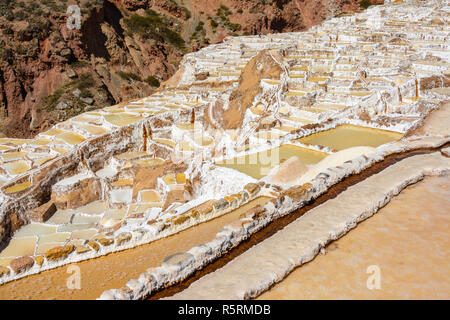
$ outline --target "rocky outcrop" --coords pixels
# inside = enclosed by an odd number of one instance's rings
[[[25,256],[23,257],[17,258],[13,260],[10,264],[10,266],[16,274],[26,271],[34,265],[34,261],[31,257],[27,256]]]
[[[257,54],[254,58],[249,61],[240,75],[238,88],[232,92],[230,96],[227,108],[224,108],[220,103],[216,103],[213,107],[211,117],[225,129],[235,129],[241,127],[245,115],[245,111],[252,106],[256,96],[263,91],[260,85],[261,79],[278,79],[283,71],[278,61],[275,59],[279,58],[279,52],[271,52],[267,50],[263,50]]]
[[[67,25],[66,4],[59,1],[49,4],[35,2],[15,11],[12,4],[5,4],[0,15],[0,106],[0,135],[11,137],[30,137],[82,112],[149,95],[153,92],[160,81],[169,79],[174,73],[183,53],[197,50],[211,43],[221,42],[227,35],[300,31],[343,12],[360,10],[359,0],[329,0],[257,1],[223,0],[190,1],[183,4],[178,1],[154,0],[106,0],[81,5],[81,30],[68,30]],[[152,34],[154,27],[142,18],[148,14],[148,8],[157,12],[174,37],[178,34],[185,42],[184,48],[178,48],[168,40],[146,38],[145,34]],[[141,19],[139,23],[150,28],[142,34],[128,27],[124,19]],[[240,119],[228,119],[226,125],[234,128]],[[81,88],[81,94],[72,94]],[[373,3],[380,3],[380,0],[372,0]],[[202,73],[198,79],[206,77]]]

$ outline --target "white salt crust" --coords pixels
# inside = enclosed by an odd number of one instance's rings
[[[214,209],[210,214],[201,216],[195,219],[189,219],[184,223],[178,225],[172,224],[168,227],[164,229],[164,220],[150,225],[139,226],[129,225],[125,225],[115,232],[115,236],[124,232],[132,232],[132,239],[119,245],[115,242],[108,246],[104,246],[100,245],[99,251],[92,250],[84,253],[78,254],[74,252],[64,259],[55,261],[46,260],[42,267],[35,264],[29,269],[16,275],[11,268],[9,274],[0,278],[0,285],[21,278],[47,270],[68,264],[90,259],[105,255],[110,253],[129,249],[167,237],[196,225],[210,220],[219,217],[232,211],[239,205],[243,205],[264,194],[265,189],[261,189],[261,191],[242,199],[233,206],[218,210]],[[185,212],[191,208],[187,205],[182,212],[178,207],[179,214]],[[170,218],[169,214],[166,218]]]
[[[267,215],[261,220],[249,220],[247,224],[239,228],[234,224],[227,226],[217,234],[216,239],[211,242],[195,247],[188,251],[195,259],[191,261],[182,268],[169,268],[165,266],[150,269],[140,277],[141,285],[137,291],[130,291],[126,288],[108,290],[101,295],[100,299],[140,299],[151,293],[172,283],[181,281],[197,270],[203,267],[241,242],[276,218],[281,217],[292,212],[301,207],[307,202],[326,192],[328,188],[350,175],[359,173],[377,162],[381,161],[389,154],[413,150],[405,143],[398,142],[378,148],[377,152],[362,156],[346,162],[340,167],[329,168],[309,182],[313,185],[313,190],[307,193],[302,201],[296,202],[286,196],[283,202],[278,201],[277,208],[271,201],[264,207],[267,211]],[[441,173],[449,170],[449,162],[436,151],[431,158],[422,158],[431,161],[422,168],[415,168],[417,174],[414,179],[404,180],[400,177],[398,182],[392,181],[397,187],[398,192],[404,187],[420,179],[429,172]],[[382,196],[386,202],[397,193],[389,190]],[[439,147],[450,140],[441,138],[439,142],[434,141],[433,147]],[[376,211],[379,207],[367,208]],[[438,158],[436,168],[432,167],[436,162]],[[420,147],[424,147],[423,143]]]
[[[328,243],[341,237],[360,222],[370,217],[386,204],[403,189],[409,185],[415,183],[428,175],[450,174],[450,160],[438,152],[430,154],[413,156],[397,163],[355,185],[350,187],[335,198],[313,209],[269,238],[259,243],[237,257],[220,269],[203,277],[190,285],[187,289],[168,299],[218,299],[225,300],[254,298],[275,283],[280,281],[285,277],[295,268],[313,259]],[[214,288],[214,295],[211,294],[211,288]]]
[[[305,33],[294,33],[263,36],[271,42],[260,43],[249,37],[227,38],[223,43],[207,47],[196,53],[186,55],[181,66],[184,70],[180,84],[192,85],[195,81],[194,75],[204,67],[200,59],[202,54],[214,56],[218,61],[239,58],[241,51],[236,48],[243,44],[261,50],[267,48],[273,49],[278,45],[282,49],[297,44],[300,37],[308,37],[339,25],[356,25],[358,19],[367,19],[365,24],[376,30],[379,24],[388,18],[394,19],[398,14],[408,19],[422,17],[427,19],[437,11],[450,12],[447,0],[434,5],[430,2],[418,4],[407,0],[404,4],[392,6],[373,6],[363,13],[349,17],[331,19]],[[308,146],[289,141],[317,132],[333,128],[340,124],[346,123],[387,130],[403,132],[420,124],[426,113],[437,108],[436,102],[441,101],[446,97],[435,93],[421,92],[427,98],[395,109],[399,115],[418,116],[418,120],[411,122],[399,122],[395,124],[384,125],[374,122],[360,120],[354,117],[362,110],[373,112],[382,110],[381,100],[374,94],[359,100],[348,95],[345,102],[349,107],[339,112],[339,119],[325,122],[323,126],[310,129],[301,129],[294,133],[288,134],[281,139],[265,143],[250,152],[274,148],[286,142],[332,154],[333,150],[317,146]],[[190,109],[182,111],[168,111],[120,128],[109,125],[112,131],[105,134],[108,138],[102,145],[105,151],[88,159],[89,165],[102,163],[112,155],[133,148],[140,151],[143,126],[151,127],[152,120],[168,118],[175,122],[190,121]],[[118,233],[133,230],[133,239],[121,246],[102,247],[99,252],[90,252],[78,255],[72,253],[66,260],[55,262],[46,262],[42,268],[36,266],[20,275],[11,274],[0,278],[0,283],[69,263],[84,260],[152,241],[176,232],[177,228],[170,228],[159,233],[159,226],[148,226],[145,230],[132,229],[129,225],[118,230]],[[26,173],[32,178],[54,163],[62,165],[47,174],[43,181],[37,181],[41,185],[53,178],[60,179],[60,172],[81,161],[79,151],[84,147],[89,153],[100,147],[91,142],[99,137],[90,137],[83,142],[73,147],[68,153]],[[437,147],[448,141],[448,136],[422,138],[416,137],[381,146],[369,159],[378,161],[388,154],[423,147]],[[27,209],[36,207],[35,195],[26,195],[18,199],[1,193],[0,220],[0,241],[5,235],[2,227],[8,213],[17,209],[22,216]],[[401,91],[404,97],[414,95],[414,81],[410,79],[398,87],[387,87],[385,92],[391,94],[391,103],[395,103],[397,88]],[[268,102],[274,104],[271,108],[279,108],[278,104],[284,105],[285,101],[280,102],[279,91],[276,87],[263,84],[263,91],[271,97]],[[395,63],[391,68],[376,68],[371,71],[371,76],[379,75],[392,80],[401,70]],[[419,52],[425,56],[429,52],[446,60],[450,58],[448,45],[442,45],[435,50],[425,47]],[[199,109],[203,110],[212,105],[216,98],[227,96],[237,83],[227,91],[210,95],[208,100],[200,100]],[[422,77],[433,75],[441,76],[445,70],[437,66],[428,66],[427,69],[418,73],[418,82]],[[357,168],[344,164],[346,175],[356,172],[369,163],[365,158],[359,157]],[[431,34],[426,34],[424,40],[434,40],[445,41],[449,37],[441,30]],[[357,43],[359,35],[345,32],[339,35],[341,40]],[[225,137],[219,142],[219,146],[236,143],[231,137],[235,132],[226,132]],[[326,169],[327,174],[336,179],[335,173],[344,169]],[[328,182],[315,187],[323,193],[328,187]],[[326,112],[315,120],[322,121],[333,113]],[[285,85],[286,76],[283,72],[278,89]],[[289,199],[283,203],[282,209],[302,204],[288,204]],[[188,171],[193,172],[197,171],[196,164],[193,160]],[[235,157],[235,153],[228,152],[223,158]],[[187,225],[193,225],[198,222],[190,219]],[[241,132],[247,132],[250,128],[245,125]],[[23,176],[19,176],[6,183],[17,181]],[[107,176],[114,173],[113,167],[111,172],[102,172]],[[158,135],[158,129],[152,128],[154,134]],[[233,180],[226,177],[226,184]],[[406,32],[407,37],[416,35]],[[227,77],[221,77],[220,81],[225,81]],[[419,106],[424,107],[419,114]],[[224,51],[228,56],[224,59]],[[214,213],[220,215],[227,212]],[[207,195],[208,189],[203,191]]]

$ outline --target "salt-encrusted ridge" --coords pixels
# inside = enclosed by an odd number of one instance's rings
[[[349,188],[334,199],[330,200],[311,210],[305,215],[278,232],[274,235],[251,248],[247,251],[216,271],[207,275],[193,283],[185,290],[171,297],[171,299],[218,299],[225,300],[254,298],[275,283],[280,281],[291,272],[294,268],[312,260],[328,243],[341,237],[360,222],[373,215],[403,189],[429,175],[450,174],[450,159],[444,157],[437,152],[432,154],[414,156],[403,160],[357,184]],[[209,289],[215,287],[215,293],[212,298]]]
[[[285,215],[299,208],[312,199],[316,198],[327,191],[329,187],[337,183],[349,175],[357,174],[377,162],[382,161],[388,154],[405,152],[409,150],[408,145],[391,145],[368,155],[364,155],[355,159],[346,162],[338,168],[330,168],[310,181],[310,186],[303,185],[300,189],[306,188],[306,192],[301,192],[298,199],[293,199],[285,193],[276,200],[268,202],[264,208],[267,215],[255,220],[248,218],[241,219],[243,227],[236,229],[236,224],[224,227],[223,231],[216,235],[216,239],[199,247],[192,248],[189,252],[193,254],[195,259],[181,269],[166,268],[162,266],[157,268],[151,268],[139,278],[142,280],[139,293],[124,287],[119,290],[107,290],[99,299],[139,299],[168,285],[182,280],[226,252],[275,219]],[[450,169],[450,161],[437,152],[429,159],[426,155],[422,156],[426,161],[427,165],[414,167],[415,171],[414,178],[396,181],[391,180],[397,191],[389,191],[383,194],[383,203],[380,207],[385,204],[404,187],[421,179],[427,174],[447,173]],[[437,147],[446,143],[448,139],[433,140],[428,146]],[[376,212],[379,207],[374,207],[370,209]],[[294,187],[287,190],[288,194],[291,189],[297,192]],[[399,164],[394,169],[403,166]],[[436,169],[432,166],[437,163]],[[427,146],[425,142],[421,147]],[[415,159],[415,156],[407,159]]]

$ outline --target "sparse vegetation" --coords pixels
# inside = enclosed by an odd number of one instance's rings
[[[135,14],[128,18],[125,18],[124,21],[129,33],[136,33],[140,35],[144,40],[151,39],[162,42],[167,42],[171,44],[180,49],[184,47],[185,43],[183,39],[177,32],[170,29],[168,25],[168,21],[162,18],[159,14],[152,10],[146,10],[146,16],[141,16]]]
[[[148,76],[150,77],[147,77],[144,81],[148,84],[153,87],[159,87],[160,85],[160,83],[158,79],[152,76]]]
[[[85,104],[74,97],[73,96],[72,92],[77,89],[79,90],[79,98],[92,98],[93,96],[91,91],[95,86],[95,81],[90,73],[80,74],[79,78],[69,82],[63,85],[53,93],[42,99],[41,103],[44,110],[48,112],[53,112],[60,101],[65,100],[71,100],[78,111],[81,112],[85,105]],[[77,114],[77,110],[71,110],[71,116]],[[70,95],[70,99],[68,98]]]
[[[227,7],[223,5],[222,5],[217,9],[216,14],[217,19],[219,19],[223,26],[232,31],[233,32],[239,31],[242,28],[240,24],[230,22],[228,16],[232,14],[232,11]],[[214,29],[213,23],[212,21],[214,21],[214,23],[218,25],[217,21],[214,20],[210,20],[210,24]]]
[[[264,13],[259,10],[255,8],[251,8],[249,12],[252,14],[255,14]]]
[[[85,88],[81,90],[79,91],[81,91],[80,96],[82,98],[92,98],[93,96],[92,92],[89,90]]]
[[[75,68],[80,68],[88,66],[90,64],[86,61],[75,61],[70,64],[71,67],[77,69]]]
[[[225,5],[221,5],[217,10],[216,15],[220,17],[226,17],[232,14],[232,11],[227,7]]]
[[[90,88],[94,86],[95,84],[95,82],[92,76],[92,74],[88,73],[84,73],[86,74],[81,74],[78,79],[71,81],[67,86],[69,87],[76,88],[81,90]]]
[[[229,28],[227,29],[229,29],[234,32],[241,30],[241,28],[242,28],[240,24],[236,24],[229,22],[231,21],[226,21],[228,22],[224,24]]]
[[[190,19],[191,15],[191,13],[186,7],[182,6],[181,6],[174,0],[166,0],[164,6],[166,8],[170,11],[173,12],[179,11],[183,13],[184,17],[185,21],[186,20]]]
[[[215,29],[216,28],[217,28],[219,24],[214,20],[212,19],[211,18],[210,23],[211,27]]]
[[[361,0],[360,5],[360,7],[364,8],[365,9],[366,9],[372,5],[371,1],[369,0]]]
[[[133,80],[136,81],[142,81],[141,77],[138,75],[131,72],[117,71],[119,72],[115,72],[123,79],[129,81]]]
[[[204,23],[203,21],[199,21],[199,22],[195,29],[196,32],[200,32],[204,30],[203,25],[204,27]]]
[[[55,109],[60,99],[64,93],[64,90],[61,88],[57,90],[52,94],[47,96],[48,97],[43,98],[42,103],[43,108],[47,111],[51,111]]]
[[[191,12],[185,7],[183,7],[181,8],[184,13],[185,19],[185,20],[189,20],[191,16]]]
[[[204,22],[200,20],[196,27],[194,32],[191,37],[191,41],[193,39],[200,38],[204,38],[206,34],[206,32],[204,28]]]
[[[271,5],[276,6],[284,5],[289,1],[283,0],[263,0],[251,1],[244,6],[234,7],[234,4],[214,2],[215,7],[211,8],[193,6],[189,7],[186,1],[174,0],[146,1],[148,10],[142,9],[142,6],[127,6],[121,1],[87,0],[70,1],[66,0],[0,0],[0,72],[4,77],[12,72],[16,75],[13,83],[21,90],[20,95],[25,98],[32,88],[41,81],[39,74],[45,71],[51,71],[48,75],[58,74],[68,80],[60,85],[60,89],[44,98],[39,92],[35,99],[36,107],[41,106],[40,111],[50,110],[50,116],[45,120],[46,115],[37,121],[56,120],[60,121],[95,106],[99,108],[115,102],[116,86],[128,85],[129,90],[123,95],[128,99],[152,93],[151,87],[159,87],[161,79],[165,79],[178,69],[182,54],[201,48],[218,40],[218,29],[221,36],[249,34],[259,30],[263,21],[262,16]],[[75,39],[68,34],[60,31],[64,29],[67,18],[67,7],[72,4],[78,4],[82,13],[82,30],[76,33],[82,37]],[[130,54],[140,55],[146,64],[155,62],[155,66],[151,66],[151,74],[159,76],[146,77],[142,74],[130,58]],[[102,85],[96,75],[107,78],[111,77],[111,71],[115,77],[114,83],[106,82]],[[24,98],[9,101],[11,108],[21,108]],[[162,59],[168,59],[173,66],[162,71],[162,78],[156,70],[163,70],[163,66],[168,64]],[[72,107],[61,110],[55,107],[61,102],[67,102]],[[373,0],[358,0],[356,5],[369,6]],[[258,25],[254,27],[245,26],[246,31],[242,30],[246,21],[255,21]],[[257,20],[248,20],[246,16],[250,12],[259,16]],[[123,35],[128,35],[132,39],[124,39]],[[187,30],[192,30],[190,34],[183,34]],[[356,1],[342,0],[352,4]],[[123,70],[116,73],[110,70]],[[27,127],[23,132],[29,134]],[[137,51],[131,53],[131,47]],[[99,18],[94,16],[100,12]],[[107,31],[103,27],[104,23],[107,27]]]
[[[134,73],[130,72],[119,71],[117,72],[116,72],[121,78],[127,81],[135,81],[144,82],[148,84],[153,87],[158,87],[161,85],[160,84],[159,80],[155,77],[154,76],[150,76],[143,80],[140,76]]]

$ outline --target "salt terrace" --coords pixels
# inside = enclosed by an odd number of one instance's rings
[[[0,284],[72,262],[81,261],[154,241],[232,211],[248,203],[256,203],[240,223],[262,219],[261,225],[277,217],[266,213],[271,210],[288,214],[324,191],[334,183],[349,174],[358,172],[391,154],[416,148],[445,145],[449,140],[448,132],[433,136],[419,136],[410,133],[421,126],[426,116],[448,99],[450,68],[449,1],[395,1],[381,6],[373,6],[358,15],[337,17],[305,32],[254,36],[228,37],[224,41],[185,56],[177,73],[152,96],[76,116],[31,139],[0,138],[0,242]],[[121,290],[106,293],[102,298],[123,297]],[[169,282],[184,278],[187,274],[168,276]],[[142,291],[133,298],[141,297],[149,292]]]

